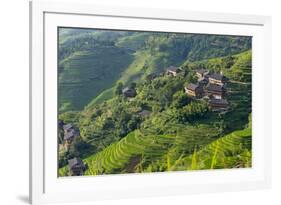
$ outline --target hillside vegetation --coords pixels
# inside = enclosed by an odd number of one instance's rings
[[[120,82],[128,86],[131,82],[137,82],[141,79],[143,80],[145,76],[153,72],[161,72],[171,65],[179,66],[186,61],[193,62],[211,58],[219,57],[237,54],[247,50],[251,47],[251,37],[238,37],[209,35],[187,34],[178,34],[150,32],[116,31],[110,31],[102,30],[61,28],[59,34],[59,66],[58,70],[59,78],[59,109],[60,113],[67,111],[75,111],[83,110],[85,106],[98,104],[112,98],[114,87]]]
[[[241,38],[213,36],[210,41],[204,40],[205,36],[187,35],[182,39],[174,35],[160,34],[148,38],[140,49],[133,54],[133,60],[116,80],[117,86],[112,87],[108,86],[106,91],[102,93],[80,112],[64,112],[58,117],[66,123],[70,122],[79,128],[81,139],[73,143],[71,150],[61,154],[59,176],[66,176],[68,172],[66,164],[66,158],[76,156],[81,157],[88,167],[84,175],[91,175],[135,172],[174,171],[227,168],[251,167],[251,111],[251,50],[247,49],[249,47],[247,39],[242,42]],[[187,84],[195,81],[195,70],[199,68],[204,68],[216,72],[221,72],[229,78],[227,99],[230,104],[230,109],[226,112],[215,112],[210,109],[205,99],[195,99],[185,95],[183,87]],[[175,77],[164,75],[158,75],[153,81],[145,78],[148,73],[162,70],[173,61],[183,68],[182,74]],[[126,85],[136,88],[137,93],[136,97],[129,99],[123,96],[119,91]],[[139,115],[144,109],[150,112],[149,116]],[[188,49],[181,47],[183,41]],[[140,45],[127,44],[135,48]],[[188,47],[191,40],[193,46]],[[225,43],[224,48],[219,42]],[[160,49],[157,45],[164,45]],[[129,40],[135,35],[131,34]],[[205,53],[203,48],[208,48]],[[122,35],[121,39],[127,38]],[[179,47],[175,48],[178,42]],[[177,54],[172,56],[172,52]]]

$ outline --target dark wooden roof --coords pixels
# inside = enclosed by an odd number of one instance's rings
[[[210,78],[221,81],[224,80],[226,80],[226,77],[222,75],[217,73],[214,73],[210,75],[209,78]]]
[[[210,99],[209,102],[211,104],[224,105],[228,105],[229,104],[227,100],[225,99]]]
[[[134,91],[135,93],[135,91],[136,90],[131,88],[127,87],[123,89],[122,92],[125,93],[129,91],[130,92]]]
[[[200,86],[197,84],[189,83],[186,87],[186,89],[194,91]]]
[[[67,130],[73,128],[73,125],[70,123],[69,123],[65,125],[64,124],[63,129]]]
[[[75,157],[75,158],[68,160],[69,167],[71,168],[75,166],[79,166],[83,167],[84,165],[83,161],[79,158]]]
[[[209,85],[208,83],[206,90],[207,88],[207,91],[221,92],[225,91],[225,88],[222,86],[214,84],[209,83]]]
[[[69,133],[69,132],[64,135],[64,140],[68,140],[74,137],[73,133]]]
[[[124,93],[130,90],[130,89],[131,88],[127,87],[123,89],[122,90],[123,94]]]
[[[80,132],[78,130],[73,129],[69,130],[64,136],[65,141],[66,140],[76,137],[80,135]]]
[[[122,92],[124,96],[129,97],[135,97],[137,94],[135,89],[133,88],[127,87],[123,89]]]

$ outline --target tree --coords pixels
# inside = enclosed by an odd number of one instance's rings
[[[222,65],[226,68],[230,68],[234,63],[234,57],[230,55],[222,59]]]
[[[122,94],[123,84],[122,82],[118,82],[117,87],[116,85],[114,93],[117,97],[118,96]]]
[[[198,77],[192,72],[190,72],[187,76],[187,81],[190,83],[196,83],[198,81]]]
[[[190,101],[189,97],[182,91],[180,91],[176,92],[173,96],[173,98],[172,107],[178,108],[177,109],[182,107],[188,104]]]
[[[131,131],[137,129],[141,121],[140,117],[136,115],[133,115],[127,124],[129,130]]]
[[[184,121],[192,121],[197,120],[203,117],[208,111],[208,104],[204,101],[200,101],[202,102],[192,102],[182,108],[179,113],[179,119],[183,120]]]
[[[131,82],[129,87],[132,89],[135,89],[136,87],[136,83],[135,82]]]

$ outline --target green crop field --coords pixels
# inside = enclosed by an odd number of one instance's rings
[[[84,175],[95,175],[107,173],[126,173],[131,164],[135,156],[139,160],[134,165],[132,172],[146,172],[166,170],[171,171],[181,171],[188,170],[209,169],[230,168],[247,167],[251,167],[251,129],[250,127],[243,130],[235,131],[229,134],[216,139],[216,132],[209,128],[193,129],[195,128],[183,128],[179,126],[177,135],[161,135],[145,134],[140,131],[135,131],[129,134],[117,142],[112,144],[102,151],[93,156],[83,159],[89,168],[88,168]],[[60,168],[60,175],[64,176],[68,167]]]
[[[93,97],[107,88],[108,89],[112,87],[118,79],[118,77],[123,70],[129,65],[132,60],[132,55],[125,53],[120,49],[113,47],[109,47],[107,48],[100,48],[96,51],[88,51],[76,52],[66,59],[59,65],[63,67],[63,71],[59,75],[59,94],[60,96],[59,101],[60,111],[81,109],[91,101]]]

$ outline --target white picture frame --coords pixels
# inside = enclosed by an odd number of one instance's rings
[[[30,203],[39,204],[55,202],[69,202],[136,197],[171,195],[225,191],[236,191],[265,188],[269,188],[271,184],[271,17],[262,16],[214,13],[171,10],[130,8],[100,6],[88,4],[36,1],[30,3],[30,135]],[[55,31],[58,26],[137,30],[200,33],[235,35],[248,35],[253,36],[253,149],[253,165],[251,169],[220,170],[165,173],[113,175],[90,177],[70,177],[61,179],[57,178],[57,159],[57,143],[56,138],[49,137],[56,133],[57,102],[56,95],[57,90],[56,65],[57,38]],[[79,189],[73,189],[73,186],[79,186]]]

